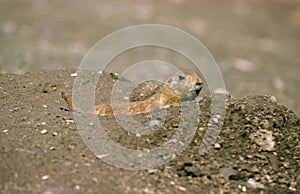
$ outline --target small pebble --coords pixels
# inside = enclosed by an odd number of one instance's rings
[[[57,132],[53,132],[52,134],[53,136],[57,136],[59,134]]]
[[[110,155],[108,154],[104,154],[100,155],[95,156],[99,159],[105,158],[106,157]]]
[[[217,119],[221,119],[223,117],[219,114],[217,114],[216,117]]]
[[[293,181],[290,182],[289,190],[294,191],[298,190],[296,188],[297,182]]]
[[[157,173],[157,169],[147,169],[147,172],[150,174],[154,174],[156,171]]]
[[[238,188],[242,190],[244,193],[246,191],[246,187],[241,185],[238,185]]]
[[[184,187],[177,185],[176,184],[176,188],[177,188],[181,191],[185,191],[188,190]]]
[[[67,119],[66,122],[69,123],[74,123],[74,120]]]
[[[247,191],[245,190],[247,190],[245,186],[242,186],[242,191],[245,192]]]
[[[49,107],[47,105],[43,105],[44,109],[45,108]]]
[[[99,180],[95,177],[92,178],[93,182],[97,183],[98,181]]]
[[[49,179],[49,175],[45,175],[40,178],[43,180],[48,180]]]
[[[52,146],[50,148],[51,151],[56,150],[56,148]]]
[[[76,185],[75,188],[76,190],[80,190],[80,186],[78,185]]]
[[[287,170],[289,167],[289,162],[283,162],[282,164]]]
[[[253,178],[249,178],[251,179],[248,179],[247,183],[248,187],[254,188],[258,188],[263,189],[264,187],[264,185],[262,183],[258,182],[256,182]]]
[[[4,132],[2,133],[7,133],[8,131],[8,129],[6,129],[2,131]]]
[[[270,100],[272,103],[276,103],[277,101],[276,97],[275,96],[271,96],[270,99]]]
[[[215,149],[220,149],[221,147],[221,145],[219,143],[215,143],[214,146]]]
[[[200,131],[204,131],[204,127],[200,127],[199,130]]]
[[[39,124],[43,125],[46,125],[46,122],[42,122]]]
[[[43,135],[48,133],[49,132],[45,129],[44,129],[39,132]]]
[[[212,118],[212,121],[217,124],[219,120],[217,119],[219,118]]]
[[[76,77],[78,75],[76,72],[74,73],[71,74],[72,77]]]
[[[273,181],[273,180],[270,175],[265,175],[265,178],[269,181],[267,182],[272,183]]]

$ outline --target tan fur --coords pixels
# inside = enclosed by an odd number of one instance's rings
[[[171,77],[168,82],[162,85],[156,94],[152,96],[148,99],[143,101],[132,102],[126,103],[128,104],[123,103],[115,104],[112,108],[111,104],[104,104],[98,105],[94,108],[88,111],[88,112],[92,114],[96,114],[100,116],[119,114],[128,114],[133,115],[147,113],[156,108],[160,109],[165,108],[172,106],[179,106],[181,102],[180,96],[184,96],[188,91],[191,87],[202,86],[202,82],[200,78],[194,73],[185,73],[187,81],[182,84],[178,84],[172,79],[179,75],[174,75],[174,77]],[[68,105],[70,110],[73,110],[73,106],[71,102],[70,97],[64,93],[62,93],[63,98],[64,98]],[[170,85],[170,81],[174,81],[171,83],[177,87],[171,88]]]

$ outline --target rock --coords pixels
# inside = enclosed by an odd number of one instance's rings
[[[221,145],[219,143],[215,143],[214,146],[215,149],[221,149]]]
[[[49,132],[45,129],[44,129],[39,132],[43,135],[48,133]]]
[[[154,174],[156,171],[157,173],[157,169],[147,169],[147,172],[150,174]]]
[[[71,76],[73,77],[77,77],[78,74],[75,72],[76,73],[72,73]]]
[[[270,100],[272,103],[276,103],[277,101],[276,97],[274,96],[270,96]]]
[[[253,188],[260,188],[261,189],[265,188],[263,184],[255,181],[253,178],[249,178],[251,179],[248,179],[247,184],[248,187]]]
[[[49,175],[45,175],[40,178],[43,180],[48,180],[49,179]]]
[[[274,143],[273,138],[272,131],[270,131],[263,129],[261,129],[256,132],[251,134],[250,135],[250,139],[258,145],[264,150],[269,151],[274,151],[275,149],[275,141]]]

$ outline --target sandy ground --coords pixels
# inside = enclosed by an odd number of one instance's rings
[[[74,78],[70,76],[75,70],[62,70],[58,71],[45,71],[20,75],[0,74],[1,131],[0,168],[1,175],[0,182],[0,189],[2,193],[149,193],[240,193],[244,191],[250,193],[297,193],[300,189],[300,168],[299,164],[300,140],[300,119],[293,112],[277,102],[275,98],[270,96],[251,96],[241,99],[229,98],[226,104],[226,116],[222,130],[216,142],[204,156],[199,155],[199,147],[207,128],[210,115],[210,98],[202,93],[199,100],[201,111],[196,134],[186,150],[170,162],[160,167],[137,171],[127,170],[109,165],[94,155],[83,142],[77,130],[72,113],[67,110],[67,105],[61,97],[60,91],[71,92],[72,85]],[[138,137],[127,132],[115,123],[113,117],[101,117],[100,119],[111,138],[119,144],[132,149],[152,148],[167,140],[174,130],[178,130],[178,111],[175,107],[168,109],[168,116],[163,128],[153,135]],[[103,100],[109,93],[110,87],[114,81],[115,77],[104,73],[104,78],[99,86]],[[141,115],[138,119],[142,119],[146,116]],[[141,91],[137,90],[136,95]]]

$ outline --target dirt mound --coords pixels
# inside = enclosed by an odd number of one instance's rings
[[[60,95],[61,90],[71,93],[73,78],[69,75],[75,71],[69,70],[62,71],[40,72],[22,75],[12,75],[4,74],[0,75],[1,131],[0,190],[4,193],[129,193],[215,193],[248,191],[252,193],[278,193],[299,192],[300,172],[300,119],[291,111],[276,102],[276,98],[271,96],[248,96],[243,99],[229,98],[226,103],[226,116],[222,130],[212,148],[203,156],[198,155],[201,141],[206,131],[210,116],[211,98],[203,95],[200,100],[201,113],[199,118],[200,122],[196,134],[188,148],[178,157],[160,168],[140,171],[133,171],[121,169],[108,165],[91,153],[81,139],[74,122],[72,113],[64,109],[68,108]],[[126,133],[113,122],[108,122],[110,118],[101,118],[106,121],[105,126],[112,138],[131,148],[136,148],[139,142],[136,137],[126,137]],[[176,127],[172,122],[176,116],[176,109],[171,108],[168,112],[170,116],[164,125]],[[108,91],[113,81],[113,77],[105,73],[105,79],[101,83]],[[166,133],[158,133],[156,139],[166,139],[171,131]],[[107,95],[100,89],[101,98],[106,99]],[[154,145],[158,141],[150,141],[150,145]]]

